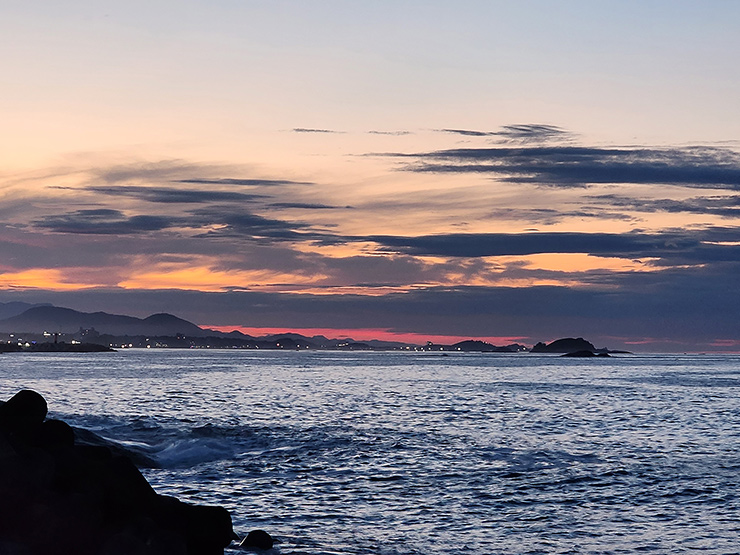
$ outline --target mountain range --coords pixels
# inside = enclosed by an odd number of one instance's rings
[[[293,333],[270,335],[257,338],[235,331],[227,333],[200,327],[193,323],[165,312],[143,318],[98,312],[90,313],[49,305],[34,305],[23,303],[0,303],[0,315],[12,314],[0,320],[0,334],[6,334],[7,340],[22,337],[24,341],[48,341],[55,335],[61,340],[75,339],[88,342],[93,341],[116,346],[156,347],[240,347],[289,349],[300,348],[335,348],[355,350],[394,349],[407,347],[404,343],[373,340],[365,342],[356,342],[350,339],[330,339],[322,335],[307,337]]]
[[[50,333],[73,334],[83,330],[94,329],[97,333],[112,335],[141,335],[164,336],[180,334],[190,336],[202,337],[212,333],[190,322],[169,314],[155,314],[143,319],[129,316],[109,314],[104,312],[86,313],[70,309],[45,305],[30,308],[19,314],[0,320],[0,333]]]
[[[98,312],[88,313],[47,304],[14,303],[0,303],[0,334],[6,334],[6,342],[16,344],[19,338],[28,343],[44,342],[69,339],[119,347],[180,347],[300,349],[382,350],[395,349],[409,349],[427,351],[488,352],[518,352],[528,350],[524,345],[515,344],[499,347],[480,340],[467,340],[450,345],[434,344],[430,342],[423,346],[397,342],[374,340],[359,342],[349,339],[331,339],[321,335],[309,337],[294,333],[286,333],[255,338],[237,331],[227,333],[200,327],[193,323],[171,314],[159,313],[143,318]],[[593,345],[581,338],[575,339],[559,339],[548,345],[539,342],[531,352],[558,353],[584,350],[607,353],[608,349],[595,349]]]

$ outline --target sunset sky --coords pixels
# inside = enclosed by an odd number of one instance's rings
[[[600,346],[641,351],[740,350],[740,1],[407,0],[27,1],[0,1],[0,46],[4,54],[0,79],[0,302],[21,301],[140,316],[166,311],[204,326],[243,330],[253,335],[282,330],[339,337],[450,341],[475,337],[503,345],[583,336]]]

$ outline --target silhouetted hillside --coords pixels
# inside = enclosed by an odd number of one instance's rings
[[[430,342],[419,349],[426,351],[478,352],[499,353],[514,353],[528,350],[524,345],[516,344],[512,344],[505,346],[496,346],[487,342],[479,340],[465,340],[451,345],[437,344]]]
[[[10,318],[20,314],[34,307],[51,306],[47,304],[34,304],[15,301],[16,302],[0,303],[0,320]]]
[[[512,344],[504,346],[496,346],[490,343],[478,340],[465,340],[452,345],[450,350],[466,351],[473,352],[518,352],[526,350],[525,346],[518,344]]]
[[[98,312],[88,313],[47,305],[28,305],[24,303],[0,303],[0,313],[12,313],[28,306],[32,307],[20,313],[0,320],[0,334],[6,334],[2,339],[2,351],[26,349],[50,349],[46,346],[36,347],[32,345],[54,342],[91,343],[120,348],[230,348],[296,350],[316,349],[343,350],[395,350],[512,353],[527,351],[527,346],[516,344],[497,346],[484,341],[470,339],[450,345],[442,345],[429,342],[424,345],[378,340],[357,341],[346,337],[339,339],[317,335],[310,337],[290,332],[259,337],[253,337],[237,331],[226,333],[200,327],[193,323],[168,313],[159,313],[143,318]],[[571,353],[581,351],[596,353],[626,353],[626,351],[612,351],[605,348],[597,349],[583,338],[563,338],[549,344],[539,343],[530,350],[534,353]]]
[[[66,308],[47,306],[29,308],[23,313],[0,321],[0,332],[11,333],[40,333],[44,332],[70,334],[77,333],[81,329],[94,329],[97,334],[122,335],[173,335],[203,336],[208,333],[192,323],[168,314],[156,314],[144,319],[128,316],[108,314],[104,312],[86,313]]]

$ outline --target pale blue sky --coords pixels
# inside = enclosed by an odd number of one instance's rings
[[[3,2],[0,35],[6,58],[3,79],[5,111],[18,106],[28,113],[79,115],[91,126],[102,119],[117,128],[151,121],[172,125],[187,114],[192,123],[180,131],[215,133],[210,123],[236,122],[250,128],[328,127],[358,131],[376,127],[401,128],[468,126],[491,128],[514,121],[544,121],[610,140],[715,141],[735,139],[738,128],[734,99],[739,98],[740,3],[732,1],[522,1],[375,1],[63,2]],[[100,145],[99,134],[92,134],[89,143]]]

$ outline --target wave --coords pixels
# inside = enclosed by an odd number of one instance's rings
[[[170,468],[190,467],[203,463],[233,458],[236,452],[231,442],[205,438],[184,438],[155,447],[154,457],[161,467]]]
[[[52,415],[69,423],[75,430],[77,444],[108,446],[116,454],[124,454],[130,457],[139,467],[172,469],[193,467],[205,463],[233,459],[246,448],[265,445],[265,440],[260,438],[253,428],[243,426],[225,427],[207,425],[203,426],[193,426],[181,421],[155,420],[148,417],[137,417],[126,419],[102,416]]]

